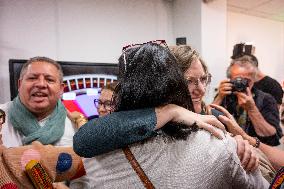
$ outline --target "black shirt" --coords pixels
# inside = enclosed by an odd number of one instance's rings
[[[254,87],[255,87],[260,90],[264,92],[272,95],[275,99],[277,103],[278,104],[282,104],[283,92],[283,90],[280,84],[274,79],[268,76],[265,76],[265,77],[257,82],[254,83]]]
[[[276,134],[271,136],[266,137],[262,137],[256,134],[254,127],[248,115],[243,117],[247,117],[246,118],[241,124],[239,121],[241,116],[245,115],[244,109],[240,108],[238,109],[237,97],[234,95],[230,95],[225,97],[221,105],[227,109],[234,117],[238,122],[238,123],[243,129],[247,134],[253,137],[257,137],[261,140],[260,141],[264,143],[272,146],[276,146],[280,144],[279,139],[283,136],[281,127],[280,126],[279,110],[277,106],[277,104],[274,98],[269,94],[263,92],[253,87],[252,92],[254,95],[254,100],[257,107],[264,119],[276,129]]]

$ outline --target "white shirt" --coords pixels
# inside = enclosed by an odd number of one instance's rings
[[[2,126],[2,137],[3,145],[7,147],[14,147],[23,146],[22,140],[23,136],[21,133],[14,129],[14,128],[9,121],[8,109],[9,105],[10,107],[12,103],[11,101],[4,104],[0,104],[0,109],[1,109],[6,112],[6,117],[5,122]],[[65,122],[65,128],[64,133],[60,140],[53,145],[58,146],[73,146],[73,136],[75,132],[75,128],[71,121],[68,117],[66,117]],[[40,125],[43,126],[46,120],[46,118],[39,122]],[[22,123],[25,124],[25,122]]]

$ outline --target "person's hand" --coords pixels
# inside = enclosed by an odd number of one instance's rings
[[[247,87],[246,89],[246,93],[242,92],[237,92],[233,93],[236,94],[238,100],[238,104],[247,111],[252,110],[254,109],[256,105],[255,104],[253,97],[251,93],[251,90]]]
[[[218,92],[216,98],[215,98],[213,103],[215,104],[219,104],[220,105],[224,98],[228,95],[232,94],[232,86],[233,86],[229,79],[225,79],[227,80],[222,80],[219,85],[218,90]]]
[[[69,110],[65,110],[67,111],[67,115],[70,120],[74,123],[75,123],[76,127],[79,128],[87,122],[87,118],[85,118],[85,116],[81,113],[76,111],[70,112]]]
[[[175,106],[175,111],[173,112],[177,115],[175,115],[173,120],[172,121],[176,122],[180,122],[186,125],[190,126],[194,124],[195,122],[198,127],[203,129],[209,132],[213,135],[220,139],[222,139],[223,138],[220,132],[220,130],[217,130],[216,127],[220,129],[224,132],[226,132],[225,129],[224,125],[214,116],[212,115],[201,115],[190,111],[184,108],[177,106]]]
[[[243,168],[248,172],[252,172],[256,170],[258,168],[259,164],[259,158],[256,154],[253,148],[249,143],[248,141],[243,139],[240,135],[238,135],[233,138],[236,140],[237,144],[237,154],[241,162]]]
[[[198,127],[203,129],[209,132],[213,135],[220,139],[224,138],[222,136],[216,128],[218,128],[222,130],[225,134],[226,130],[225,127],[215,116],[211,115],[203,115],[197,114],[195,119],[194,119]]]
[[[225,79],[227,80],[222,80],[220,83],[219,88],[218,86],[218,91],[219,95],[223,98],[226,96],[231,94],[232,92],[232,88],[233,84],[231,83],[229,79]]]
[[[216,109],[222,112],[225,115],[222,115],[218,116],[218,118],[221,122],[227,126],[228,131],[234,135],[241,135],[243,137],[247,134],[244,131],[238,124],[235,120],[234,118],[224,107],[213,104],[210,104],[211,107]]]
[[[67,115],[70,120],[75,123],[75,120],[81,116],[83,114],[81,113],[76,111],[70,112],[69,110],[65,110],[67,111]]]

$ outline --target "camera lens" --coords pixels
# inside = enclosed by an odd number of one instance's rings
[[[238,77],[230,82],[233,84],[232,89],[233,93],[234,91],[241,92],[245,92],[247,87],[248,87],[248,80],[244,78]]]

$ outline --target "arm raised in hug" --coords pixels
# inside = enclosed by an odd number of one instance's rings
[[[218,129],[225,130],[223,124],[218,119],[211,115],[202,115],[194,113],[177,105],[169,104],[164,106],[160,107],[127,111],[115,112],[100,118],[92,120],[83,125],[73,137],[73,147],[75,152],[82,157],[86,157],[89,158],[116,149],[121,148],[133,143],[138,142],[156,135],[156,131],[169,122],[179,122],[184,124],[190,126],[196,123],[197,126],[206,130],[221,139],[222,135]]]

